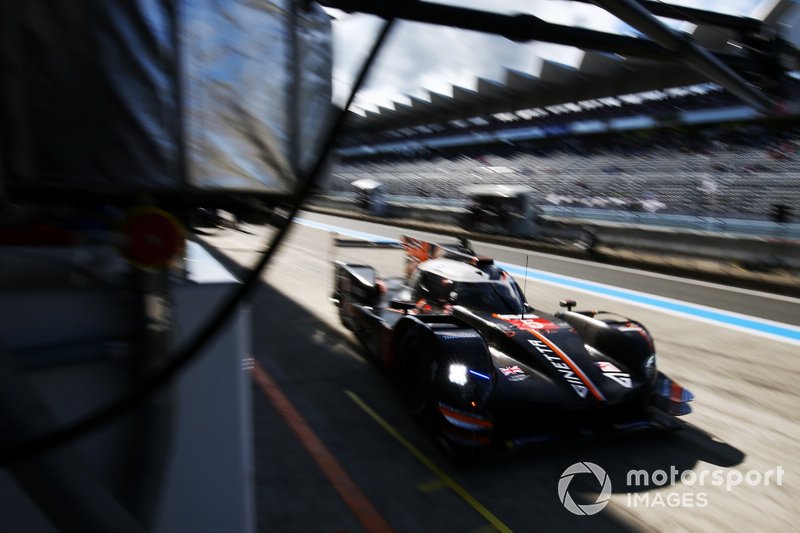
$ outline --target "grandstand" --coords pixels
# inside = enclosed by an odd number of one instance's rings
[[[797,213],[800,203],[800,123],[786,121],[779,123],[722,124],[684,129],[654,129],[530,140],[512,144],[500,143],[418,152],[343,157],[334,168],[330,185],[331,191],[349,191],[351,181],[368,177],[386,184],[386,194],[401,196],[427,196],[458,199],[465,198],[460,188],[468,185],[498,183],[530,186],[550,203],[599,207],[627,207],[642,199],[652,199],[664,204],[663,212],[768,215],[775,203],[786,203]]]

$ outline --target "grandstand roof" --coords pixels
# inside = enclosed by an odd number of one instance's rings
[[[477,90],[452,85],[452,96],[428,91],[427,98],[409,97],[410,105],[398,102],[389,107],[382,107],[376,112],[367,111],[364,116],[353,113],[349,116],[350,125],[359,131],[381,131],[502,112],[561,104],[700,83],[710,81],[706,76],[656,47],[644,46],[642,56],[584,49],[584,58],[577,69],[551,61],[544,61],[539,75],[506,68],[500,80],[477,79]],[[691,34],[692,40],[704,49],[715,52],[728,66],[741,67],[751,61],[743,48],[734,44],[743,40],[740,30],[731,28],[734,18],[743,27],[760,28],[763,24],[775,29],[795,4],[790,0],[771,0],[758,7],[753,18],[719,15],[729,27],[697,25]],[[632,39],[646,45],[654,45],[653,41],[643,39]],[[709,14],[709,20],[715,23],[714,14]]]

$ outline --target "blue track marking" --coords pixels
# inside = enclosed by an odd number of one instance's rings
[[[507,263],[497,262],[498,266],[515,275],[533,280],[567,287],[615,299],[638,304],[652,308],[686,316],[768,336],[772,338],[800,343],[800,328],[784,324],[685,302],[571,277],[528,268],[527,273],[524,267]],[[398,243],[396,239],[313,221],[297,218],[295,223],[317,229],[324,230],[355,238],[382,243]]]
[[[553,283],[614,298],[641,304],[678,313],[772,335],[800,342],[800,329],[789,325],[785,325],[724,311],[643,293],[541,271],[533,271],[529,269],[526,276],[530,279]],[[525,267],[497,262],[498,266],[513,274],[520,276],[525,276]]]

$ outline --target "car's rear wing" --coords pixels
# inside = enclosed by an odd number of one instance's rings
[[[406,251],[405,275],[410,275],[419,263],[438,258],[447,258],[476,264],[484,264],[491,263],[491,259],[477,256],[471,247],[467,239],[462,238],[456,243],[444,243],[440,244],[415,238],[404,234],[400,240],[373,240],[344,238],[334,235],[334,246],[338,248],[400,249]]]

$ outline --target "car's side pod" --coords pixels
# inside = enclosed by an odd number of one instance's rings
[[[631,368],[640,369],[644,361],[652,355],[652,341],[646,331],[642,328],[642,334],[623,332],[603,321],[575,312],[568,311],[557,313],[556,316],[571,325],[586,343],[608,356]]]

